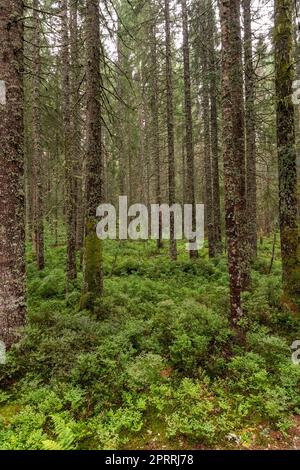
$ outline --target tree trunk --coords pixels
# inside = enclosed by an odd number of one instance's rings
[[[255,81],[253,65],[252,37],[251,14],[251,0],[243,0],[244,34],[244,45],[245,89],[245,121],[246,143],[246,195],[248,230],[248,235],[250,254],[251,259],[257,257],[257,198],[256,193],[257,189],[256,178],[256,141],[255,118]]]
[[[202,46],[202,67],[203,75],[202,98],[202,112],[204,136],[204,156],[205,178],[205,195],[206,217],[207,234],[208,240],[209,257],[212,258],[215,256],[215,241],[214,224],[213,201],[212,172],[211,146],[210,133],[210,103],[209,99],[210,83],[209,85],[210,77],[208,66],[208,53],[206,45]],[[203,31],[207,35],[207,27]]]
[[[292,100],[293,68],[293,59],[292,55],[293,49],[293,0],[275,0],[275,29],[274,33],[275,55],[276,95],[277,119],[277,139],[279,170],[279,210],[281,241],[281,248],[283,271],[283,287],[284,291],[283,302],[299,313],[300,309],[300,248],[299,229],[297,221],[297,181],[295,135],[294,109]]]
[[[67,278],[68,284],[72,283],[77,277],[76,262],[76,217],[75,194],[74,169],[74,156],[72,151],[76,149],[71,148],[71,143],[74,138],[71,134],[71,114],[70,91],[70,61],[68,15],[68,0],[62,0],[61,3],[62,16],[61,14],[62,26],[62,46],[61,50],[62,60],[62,76],[63,98],[63,145],[65,164],[66,201],[67,242]]]
[[[101,204],[102,194],[102,140],[101,107],[101,86],[100,63],[100,16],[98,0],[88,0],[86,3],[86,32],[87,66],[86,76],[87,90],[87,144],[86,167],[86,183],[85,194],[86,200],[85,223],[84,258],[84,294],[82,300],[82,307],[93,309],[95,299],[102,295],[103,286],[102,263],[102,242],[97,238],[96,228],[97,224],[96,213],[97,207]]]
[[[75,223],[76,243],[76,249],[81,250],[83,246],[84,218],[83,207],[83,177],[82,179],[83,169],[81,135],[80,112],[80,82],[81,78],[80,73],[79,48],[78,31],[78,0],[72,0],[70,4],[70,60],[71,58],[70,69],[71,113],[71,132],[72,136],[71,143],[71,155],[73,160],[74,182],[74,210],[76,219]]]
[[[167,123],[168,145],[168,176],[169,204],[171,208],[175,203],[176,192],[175,185],[175,167],[174,144],[174,123],[173,100],[173,88],[172,65],[171,35],[170,20],[170,9],[169,0],[165,0],[165,6],[164,10],[165,18],[165,32],[166,36],[165,39],[166,61],[166,81],[167,103]],[[172,260],[177,260],[177,243],[175,237],[175,219],[173,214],[171,214],[170,233],[170,256]]]
[[[229,269],[232,325],[236,327],[242,315],[241,293],[243,288],[245,272],[247,268],[246,252],[244,243],[245,231],[245,209],[246,205],[245,194],[245,157],[244,134],[244,115],[242,55],[240,19],[240,0],[220,0],[220,10],[222,37],[222,98],[223,132],[224,172],[226,226]]]
[[[41,76],[40,47],[40,22],[38,8],[39,10],[39,0],[33,0],[33,14],[34,28],[32,72],[33,76],[32,114],[32,127],[33,149],[33,180],[34,202],[34,236],[38,270],[43,270],[45,266],[44,247],[44,227],[43,214],[44,207],[43,194],[43,178],[42,174],[43,160],[43,151],[41,143],[41,113],[40,98]]]
[[[219,132],[218,119],[218,107],[217,103],[218,87],[218,70],[216,62],[216,55],[215,32],[216,27],[215,22],[215,16],[213,8],[212,0],[208,0],[208,26],[207,30],[208,48],[209,55],[208,57],[208,61],[210,80],[210,138],[211,148],[212,170],[213,221],[214,227],[214,247],[215,255],[221,255],[223,250],[222,243],[222,225],[221,218],[220,195],[219,162],[219,155],[218,136]]]
[[[186,203],[193,206],[193,230],[196,230],[195,184],[194,165],[194,154],[193,131],[192,106],[191,99],[191,88],[190,65],[190,54],[189,35],[188,16],[186,0],[181,0],[182,12],[183,40],[183,51],[184,73],[184,91],[185,113],[185,134],[186,156],[186,166],[187,170],[186,183]],[[198,256],[198,250],[190,250],[190,258],[195,260]],[[194,239],[189,242],[194,243]]]
[[[25,302],[25,235],[24,164],[23,106],[24,105],[23,86],[23,2],[19,0],[1,2],[0,10],[0,139],[1,143],[0,162],[0,290],[0,339],[8,348],[18,340],[20,332],[18,328],[24,325],[26,309]]]
[[[117,63],[118,63],[117,72],[117,81],[118,103],[117,111],[118,111],[117,119],[118,123],[117,128],[118,128],[117,145],[118,156],[119,172],[119,195],[124,196],[126,195],[126,167],[124,147],[125,141],[124,134],[124,120],[125,116],[124,109],[124,103],[121,101],[124,99],[123,74],[123,55],[121,33],[121,25],[119,20],[118,23],[117,51],[118,56]]]
[[[159,119],[158,89],[158,74],[157,51],[156,22],[154,21],[152,26],[151,37],[151,65],[152,87],[151,105],[153,136],[152,145],[153,159],[155,170],[155,198],[156,204],[161,205],[161,172],[160,149]],[[159,236],[157,242],[157,248],[162,249],[162,219],[160,213],[159,222]]]
[[[295,116],[296,136],[296,141],[297,163],[297,176],[298,198],[298,226],[300,226],[300,107],[299,92],[298,94],[297,107]],[[300,80],[300,59],[299,61],[300,53],[300,22],[299,11],[294,30],[294,42],[295,46],[294,49],[295,71],[296,75],[296,79]],[[298,85],[296,89],[299,90],[300,86]]]

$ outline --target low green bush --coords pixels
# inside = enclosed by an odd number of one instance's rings
[[[7,355],[7,364],[0,367],[0,449],[48,450],[145,448],[162,445],[177,448],[183,444],[225,447],[248,446],[254,433],[258,435],[270,428],[288,432],[293,415],[300,413],[299,387],[300,383],[300,367],[292,364],[290,344],[300,336],[300,322],[281,307],[280,303],[281,289],[280,266],[276,258],[271,276],[265,274],[271,258],[272,243],[265,243],[253,267],[252,285],[243,296],[245,315],[241,323],[246,332],[243,344],[235,344],[230,318],[227,261],[225,256],[210,262],[205,249],[196,261],[188,261],[183,242],[179,247],[178,262],[169,261],[167,243],[159,254],[154,242],[117,244],[107,241],[104,252],[104,297],[96,301],[95,312],[80,311],[79,304],[81,292],[82,274],[67,293],[65,271],[65,247],[47,248],[47,265],[43,273],[36,272],[33,252],[28,252],[28,321],[21,341]]]

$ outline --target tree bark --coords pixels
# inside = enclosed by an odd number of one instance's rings
[[[208,0],[208,22],[207,29],[208,51],[209,54],[208,59],[209,63],[208,63],[210,79],[210,88],[209,92],[210,96],[210,138],[211,148],[212,170],[213,221],[214,227],[214,251],[216,256],[221,255],[223,250],[222,243],[222,226],[221,217],[220,194],[219,161],[219,147],[218,140],[219,136],[218,115],[218,105],[217,101],[218,87],[218,70],[216,60],[216,55],[215,32],[216,27],[215,22],[215,16],[213,8],[212,0]]]
[[[41,77],[40,46],[40,26],[39,11],[39,0],[33,0],[33,17],[34,27],[32,72],[33,76],[32,114],[33,162],[33,175],[34,207],[34,237],[37,261],[37,266],[39,270],[43,270],[45,266],[44,245],[44,224],[43,217],[44,208],[42,166],[43,168],[43,151],[41,141],[42,130],[41,129],[41,112],[40,99]]]
[[[186,182],[186,203],[193,206],[193,230],[196,230],[195,186],[194,163],[194,153],[193,130],[192,105],[191,98],[191,88],[190,65],[190,53],[189,36],[188,13],[186,0],[181,0],[182,14],[183,38],[183,52],[184,74],[184,93],[185,115],[185,134],[186,156],[186,167],[187,171]],[[194,259],[198,257],[198,250],[190,250],[190,258]],[[191,243],[195,242],[191,239]]]
[[[61,52],[62,60],[62,76],[63,98],[63,145],[65,164],[66,207],[67,237],[67,280],[68,284],[72,283],[77,277],[76,262],[76,217],[74,167],[74,156],[72,150],[76,150],[71,146],[72,138],[74,138],[71,133],[71,113],[70,90],[70,57],[69,38],[68,15],[68,0],[61,0],[62,44]]]
[[[220,10],[222,37],[222,100],[223,134],[224,170],[226,227],[229,269],[232,325],[236,328],[243,313],[241,299],[241,294],[244,284],[245,271],[247,270],[247,255],[245,247],[245,210],[246,206],[245,193],[245,162],[244,129],[244,113],[242,56],[240,18],[240,0],[220,0]]]
[[[24,97],[23,92],[23,2],[19,0],[1,2],[0,11],[0,137],[1,144],[0,161],[0,297],[0,339],[8,348],[18,340],[20,334],[19,327],[24,326],[26,309],[25,302],[25,242],[24,155],[23,114]]]
[[[159,117],[159,106],[158,101],[159,97],[158,92],[158,73],[157,50],[156,23],[154,19],[151,32],[151,67],[152,87],[151,106],[152,122],[153,134],[152,145],[153,159],[155,170],[155,198],[156,204],[161,205],[161,172],[160,149]],[[162,219],[160,213],[159,222],[159,236],[157,242],[157,246],[158,250],[162,248]]]
[[[283,270],[283,287],[284,291],[283,302],[298,313],[300,312],[300,248],[299,229],[297,221],[297,179],[295,135],[294,109],[292,98],[292,88],[294,73],[292,51],[293,53],[293,0],[275,0],[275,24],[274,37],[275,53],[276,99],[277,121],[277,138],[279,173],[279,212],[281,239],[281,250]]]
[[[78,0],[72,0],[70,4],[70,81],[71,103],[71,155],[73,160],[74,182],[74,208],[75,216],[76,250],[82,250],[83,246],[84,218],[83,203],[83,163],[81,137],[80,106],[80,90],[81,72],[79,56],[78,20]]]
[[[166,62],[166,81],[167,103],[167,123],[168,145],[168,176],[169,204],[171,208],[175,203],[176,194],[175,185],[175,167],[174,144],[174,122],[173,99],[173,87],[172,64],[171,34],[170,19],[170,9],[169,0],[165,0],[164,4],[165,26],[165,40]],[[177,260],[177,243],[175,237],[175,224],[174,215],[171,213],[170,234],[170,256],[172,260]]]
[[[245,70],[245,121],[246,143],[246,196],[248,228],[248,235],[250,256],[253,260],[257,255],[257,203],[256,164],[256,140],[255,117],[255,81],[253,65],[252,31],[251,18],[251,0],[243,0],[244,35],[244,64]]]
[[[102,203],[102,142],[101,103],[100,44],[100,16],[98,0],[88,0],[86,3],[86,39],[87,69],[86,74],[87,92],[87,144],[86,167],[86,182],[85,195],[86,199],[85,222],[84,259],[84,294],[82,300],[82,307],[93,309],[95,299],[102,295],[103,286],[102,263],[102,243],[97,237],[96,228],[97,224],[96,213],[97,207]]]
[[[209,257],[212,258],[215,256],[215,247],[213,201],[212,170],[211,146],[210,119],[210,98],[209,94],[210,88],[210,76],[208,66],[208,52],[207,47],[204,41],[207,34],[207,25],[205,21],[205,25],[202,31],[201,59],[202,65],[202,114],[204,138],[204,157],[205,179],[205,193],[206,221],[208,244]]]
[[[123,74],[123,55],[121,33],[122,33],[120,21],[118,21],[117,53],[118,54],[117,63],[118,61],[117,76],[118,107],[118,117],[117,115],[118,125],[117,148],[118,153],[119,175],[119,195],[124,196],[126,195],[126,165],[124,147],[125,142],[124,121],[125,116],[124,109],[124,103],[121,101],[124,99]]]

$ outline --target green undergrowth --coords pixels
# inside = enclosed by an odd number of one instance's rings
[[[253,268],[251,289],[244,294],[245,315],[241,325],[246,332],[245,345],[236,345],[229,321],[228,282],[226,256],[212,262],[208,260],[206,248],[201,253],[198,261],[190,261],[182,244],[177,262],[169,261],[167,246],[159,254],[152,242],[106,242],[103,247],[105,290],[103,299],[97,300],[94,314],[79,309],[83,276],[79,275],[72,289],[65,295],[65,246],[53,247],[48,239],[47,267],[40,274],[36,271],[33,253],[28,251],[28,322],[22,340],[8,355],[7,365],[0,367],[0,449],[128,449],[149,448],[246,447],[251,445],[254,434],[263,439],[272,428],[287,433],[291,424],[291,417],[300,411],[300,366],[292,365],[290,344],[300,338],[300,323],[280,306],[281,271],[278,249],[272,272],[268,275],[272,248],[268,241],[263,245]]]

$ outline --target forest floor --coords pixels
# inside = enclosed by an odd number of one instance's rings
[[[300,339],[300,323],[280,303],[281,265],[278,245],[272,273],[268,275],[272,252],[271,242],[265,241],[253,266],[251,289],[243,295],[245,314],[241,324],[246,333],[245,344],[237,345],[229,322],[228,281],[226,257],[209,262],[206,249],[202,250],[198,261],[190,261],[182,243],[177,263],[169,261],[167,245],[159,254],[153,242],[104,242],[105,292],[93,314],[79,309],[82,278],[81,274],[71,290],[65,295],[65,245],[55,247],[48,235],[46,255],[47,265],[43,272],[37,272],[33,253],[28,249],[28,322],[22,340],[8,355],[7,364],[0,367],[0,449],[300,449],[300,367],[292,363],[291,343]]]
[[[291,421],[291,427],[287,433],[272,430],[267,426],[261,425],[255,430],[254,428],[251,438],[251,444],[240,442],[238,435],[233,438],[231,435],[227,442],[223,442],[218,445],[208,447],[202,444],[191,444],[191,442],[185,439],[181,439],[178,443],[179,445],[173,449],[183,450],[202,450],[206,451],[217,450],[240,450],[257,451],[261,450],[265,451],[282,450],[300,450],[300,416],[295,416]],[[149,440],[141,449],[138,444],[137,447],[131,446],[136,443],[134,440],[130,446],[125,447],[126,450],[142,449],[143,450],[169,450],[172,445],[174,446],[174,441],[172,444],[160,441],[158,436],[153,438],[149,437]],[[262,439],[261,430],[265,430],[265,435]]]

